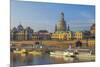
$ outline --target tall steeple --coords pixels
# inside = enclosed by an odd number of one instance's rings
[[[57,23],[55,26],[55,33],[57,30]]]
[[[68,23],[68,26],[67,31],[70,31],[70,28]]]
[[[61,12],[61,21],[64,21],[64,14],[65,13]]]

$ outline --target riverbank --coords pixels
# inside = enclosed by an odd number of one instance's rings
[[[26,45],[24,46],[33,45],[37,42],[44,44],[42,45],[50,46],[63,47],[68,48],[70,44],[72,48],[76,47],[76,44],[77,40],[72,40],[66,41],[52,40],[33,40],[29,41],[11,41],[10,43],[15,45],[18,46],[22,46]],[[93,48],[95,47],[95,40],[87,40],[89,41],[85,40],[80,40],[82,43],[83,48],[84,47]]]

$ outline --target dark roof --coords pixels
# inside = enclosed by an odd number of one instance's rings
[[[92,29],[90,30],[95,29],[95,24],[91,24],[93,25],[89,28]]]
[[[28,31],[32,31],[34,30],[29,27],[28,27],[24,30]]]
[[[30,30],[32,28],[28,27],[27,26],[26,30]]]
[[[12,32],[16,32],[17,30],[17,28],[15,27],[13,27]]]
[[[24,28],[23,27],[20,23],[20,25],[18,25],[18,29],[20,27]]]
[[[24,30],[23,26],[20,24],[19,26],[18,24],[17,30],[20,31]]]

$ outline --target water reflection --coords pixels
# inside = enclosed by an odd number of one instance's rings
[[[49,64],[53,64],[66,63],[70,63],[74,62],[72,63],[76,62],[80,62],[83,61],[81,62],[86,61],[91,61],[91,59],[87,60],[89,59],[87,59],[83,60],[85,59],[81,60],[83,59],[79,60],[81,59],[77,57],[74,58],[70,57],[64,57],[66,56],[60,57],[62,56],[53,57],[55,56],[51,56],[48,54],[42,55],[38,55],[26,54],[28,55],[24,54],[11,54],[11,67],[17,66],[21,66],[32,65],[38,65]],[[94,60],[93,59],[93,61],[94,61]]]

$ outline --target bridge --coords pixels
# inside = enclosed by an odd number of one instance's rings
[[[96,49],[92,49],[92,50],[88,48],[62,48],[54,46],[49,46],[37,44],[35,45],[28,46],[18,47],[13,47],[15,46],[11,47],[12,50],[21,49],[19,50],[23,49],[28,50],[26,51],[32,50],[44,52],[57,51],[68,51],[75,52],[76,49],[78,52],[88,52],[92,51],[94,54],[95,50]]]
[[[74,48],[72,47],[71,49],[67,49],[69,48],[65,46],[69,46],[67,45],[72,44],[72,46],[76,44],[74,43],[78,40],[73,40],[75,41],[11,41],[11,51],[16,49],[20,49],[18,50],[23,49],[29,50],[42,51],[75,51],[76,49],[74,46]],[[79,48],[81,49],[77,49],[79,52],[90,52],[91,49],[89,48]],[[83,44],[87,44],[87,41],[86,40],[82,40],[82,42]],[[36,42],[40,42],[38,43],[36,45]],[[94,49],[91,50],[94,51]],[[86,46],[87,45],[85,45],[85,46]]]

